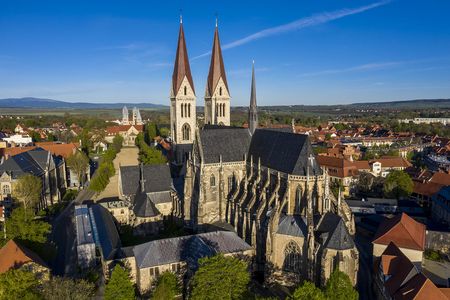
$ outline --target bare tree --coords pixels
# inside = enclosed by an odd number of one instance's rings
[[[86,154],[80,151],[76,151],[76,152],[67,158],[67,165],[69,168],[71,170],[76,174],[78,182],[78,189],[80,188],[83,182],[82,182],[86,173],[87,169],[89,165],[89,159],[86,155]]]
[[[39,202],[42,191],[42,182],[40,178],[30,174],[26,174],[28,175],[20,176],[18,180],[14,187],[13,194],[19,201],[23,203],[25,210],[33,207]]]

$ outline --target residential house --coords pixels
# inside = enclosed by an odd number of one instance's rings
[[[441,188],[437,193],[432,196],[431,204],[432,219],[436,222],[447,225],[450,225],[450,184]]]
[[[0,166],[0,179],[2,187],[2,191],[13,191],[14,185],[19,178],[24,175],[29,174],[39,177],[42,181],[42,189],[41,200],[37,207],[44,208],[61,200],[61,192],[66,188],[66,181],[67,181],[64,164],[63,160],[47,151],[41,148],[37,148],[29,151],[18,154],[7,159]],[[1,198],[7,198],[7,195],[3,194]]]
[[[373,256],[376,258],[380,257],[384,251],[391,242],[394,242],[407,257],[409,260],[420,268],[425,248],[426,226],[423,224],[416,221],[404,213],[402,213],[384,221],[380,225],[375,235],[373,242]]]
[[[9,240],[0,250],[0,275],[12,269],[21,269],[29,271],[34,273],[39,279],[44,280],[48,279],[50,275],[50,270],[47,264],[35,253],[19,243],[13,240]]]
[[[111,126],[106,128],[106,135],[105,139],[108,143],[112,143],[113,140],[116,135],[120,135],[124,138],[123,145],[126,146],[134,146],[135,144],[135,140],[138,134],[142,132],[143,132],[144,126],[142,125],[118,125],[116,126]]]
[[[439,288],[418,269],[394,242],[390,242],[379,258],[375,259],[374,264],[375,269],[374,286],[379,299],[393,300],[418,299],[449,300],[448,295],[449,289],[443,288]]]

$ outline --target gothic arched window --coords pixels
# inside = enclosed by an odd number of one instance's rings
[[[225,108],[226,104],[224,102],[223,106],[222,110],[223,108],[223,112],[222,116],[225,117]]]
[[[284,271],[298,273],[300,272],[301,264],[301,253],[300,248],[297,243],[293,242],[295,241],[290,241],[286,246],[284,252],[284,260],[283,267]]]
[[[182,132],[183,140],[190,140],[190,133],[191,135],[190,129],[191,131],[189,124],[185,123],[182,128]]]
[[[184,104],[181,104],[181,116],[183,119],[184,115]]]
[[[210,178],[210,186],[213,187],[215,186],[215,176],[212,174]]]
[[[219,87],[219,95],[222,96],[222,87]]]
[[[187,86],[184,86],[184,95],[187,95]]]
[[[190,119],[191,115],[191,104],[188,104],[188,116]]]

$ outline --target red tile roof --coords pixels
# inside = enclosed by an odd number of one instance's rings
[[[8,157],[14,156],[28,151],[32,150],[36,148],[36,146],[27,146],[25,147],[15,147],[5,148],[4,153],[5,156]]]
[[[376,162],[380,162],[382,167],[386,167],[390,168],[397,167],[402,167],[406,168],[411,166],[411,163],[404,158],[400,157],[385,157],[371,161],[373,162],[378,161]]]
[[[444,186],[442,185],[437,183],[429,182],[423,182],[413,181],[413,193],[420,195],[426,196],[430,197],[437,193]]]
[[[128,131],[131,127],[134,127],[137,131],[142,132],[144,127],[143,125],[119,125],[115,126],[111,126],[106,128],[106,131],[108,135],[115,135],[121,133],[119,132],[124,132]]]
[[[61,156],[67,159],[70,156],[75,153],[78,148],[78,144],[74,143],[65,144],[61,144],[50,142],[45,142],[41,143],[36,143],[37,146],[44,149],[45,150],[50,152],[54,155],[59,156]]]
[[[396,300],[448,300],[447,296],[438,288],[423,274],[419,273],[413,277],[403,286],[395,293],[394,298]]]
[[[426,228],[424,224],[419,223],[404,213],[403,213],[390,219],[387,219],[381,223],[375,236],[373,243],[387,245],[391,242],[394,242],[398,247],[417,250],[424,251],[425,247],[425,232]]]
[[[441,172],[438,172],[434,173],[430,180],[430,182],[442,185],[443,186],[450,185],[450,174],[445,173]]]
[[[12,269],[18,268],[27,263],[32,262],[39,264],[45,267],[47,267],[46,263],[36,254],[30,250],[10,239],[0,250],[0,274]]]

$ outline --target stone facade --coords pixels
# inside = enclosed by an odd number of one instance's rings
[[[208,130],[223,131],[222,143],[230,144],[226,138],[233,134],[231,129],[210,128],[198,130],[191,157],[188,161],[185,181],[184,218],[188,226],[198,231],[208,230],[211,226],[220,226],[231,225],[240,237],[255,248],[256,254],[255,271],[264,274],[266,279],[280,282],[291,285],[299,282],[303,279],[313,280],[318,284],[324,284],[334,269],[339,268],[348,274],[352,282],[356,284],[359,255],[351,237],[355,232],[353,216],[346,203],[335,199],[329,190],[329,177],[315,162],[314,156],[299,152],[299,160],[308,161],[307,171],[295,172],[290,173],[282,170],[277,170],[277,166],[269,167],[272,162],[261,163],[262,153],[257,161],[252,154],[253,140],[247,156],[243,156],[242,160],[233,161],[228,159],[227,149],[222,148],[224,153],[216,160],[211,160],[208,155],[210,145],[220,144],[215,140],[209,144],[205,141],[207,137],[218,133],[208,133]],[[334,216],[335,223],[342,219],[344,236],[339,236],[335,239],[349,239],[348,244],[333,246],[329,241],[334,234],[336,226],[320,231],[321,222],[329,222],[329,215]],[[270,135],[261,137],[262,131],[257,129],[254,136],[276,143],[270,136],[275,131],[265,132]],[[279,133],[281,140],[297,139],[292,133]],[[310,151],[309,140],[303,146],[306,152]]]

